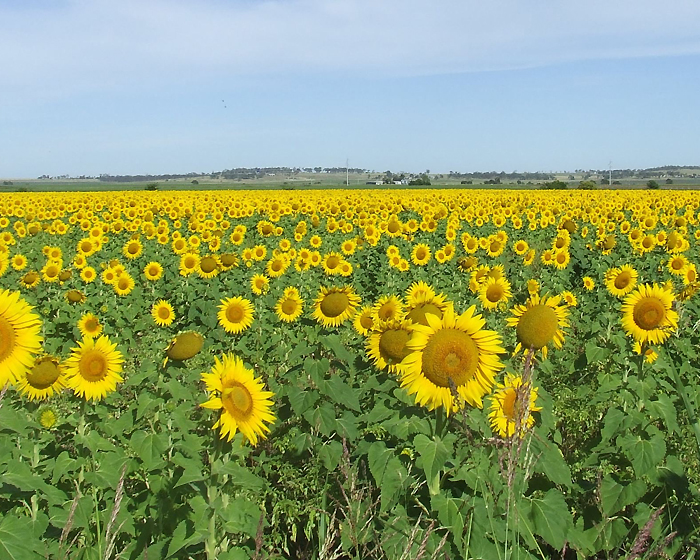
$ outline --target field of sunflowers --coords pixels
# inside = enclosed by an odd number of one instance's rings
[[[700,196],[697,192],[587,191],[568,192],[451,190],[42,193],[6,194],[0,200],[0,559],[367,559],[581,559],[694,558],[700,544],[700,430],[699,333]]]

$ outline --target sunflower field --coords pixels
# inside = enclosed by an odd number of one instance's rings
[[[6,194],[0,200],[0,559],[366,559],[582,559],[693,558],[700,547],[700,384],[699,333],[700,195],[694,192],[407,190],[365,191],[287,191],[145,192]]]

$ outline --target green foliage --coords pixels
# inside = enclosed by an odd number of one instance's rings
[[[647,180],[646,187],[649,189],[659,189],[659,185],[657,181],[653,180],[649,180],[648,182]]]

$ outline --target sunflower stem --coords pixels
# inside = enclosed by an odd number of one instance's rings
[[[214,465],[220,455],[221,445],[221,439],[215,436],[214,448],[212,452],[209,456],[210,470],[210,479],[207,485],[207,495],[211,511],[211,515],[208,526],[208,536],[205,545],[206,556],[208,560],[215,560],[217,557],[216,513],[215,502],[218,496],[217,487],[218,479],[218,475],[214,473]]]
[[[667,369],[671,372],[677,390],[683,401],[689,421],[695,436],[698,449],[698,457],[700,457],[700,421],[697,416],[694,408],[691,403],[685,386],[672,358],[669,354],[668,359],[664,361],[667,365]]]

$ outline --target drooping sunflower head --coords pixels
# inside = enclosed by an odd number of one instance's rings
[[[122,370],[123,354],[117,349],[116,343],[112,343],[105,335],[96,339],[88,338],[78,343],[78,347],[72,349],[72,354],[65,363],[67,373],[66,384],[78,395],[88,400],[98,401],[104,398],[108,393],[116,390],[116,384],[124,379],[119,375]]]
[[[402,362],[401,373],[401,384],[411,394],[415,394],[417,403],[432,409],[443,406],[448,414],[460,408],[464,403],[481,408],[482,397],[491,391],[495,373],[502,365],[497,355],[505,351],[501,346],[501,339],[497,332],[484,330],[485,320],[475,313],[475,305],[460,315],[456,315],[452,305],[448,305],[441,320],[433,315],[427,315],[429,326],[414,325],[412,335],[406,346],[412,351]]]
[[[210,255],[206,255],[201,258],[198,264],[196,271],[199,277],[206,279],[208,279],[218,275],[219,271],[219,264],[218,260],[216,256]]]
[[[507,319],[507,324],[516,328],[517,344],[515,354],[521,350],[535,352],[540,351],[546,359],[549,344],[553,344],[557,348],[561,348],[564,340],[563,328],[568,326],[568,312],[566,307],[560,305],[561,297],[544,295],[532,294],[525,305],[517,305],[512,310],[513,316]]]
[[[523,383],[522,377],[506,372],[503,384],[497,383],[495,391],[491,398],[489,417],[489,422],[492,429],[499,437],[508,438],[516,435],[521,439],[534,424],[535,420],[531,413],[542,409],[536,403],[538,395],[538,389]]]
[[[211,398],[199,406],[209,409],[221,411],[221,416],[213,426],[214,430],[219,429],[221,439],[231,440],[239,430],[248,442],[255,446],[260,438],[265,439],[270,430],[268,424],[275,422],[276,418],[271,410],[273,393],[265,390],[262,380],[255,378],[252,370],[247,368],[240,359],[231,354],[226,354],[220,361],[217,357],[211,373],[202,373],[201,377],[205,384]]]
[[[173,360],[180,361],[188,360],[198,354],[201,350],[204,344],[204,337],[200,334],[194,331],[187,331],[177,335],[171,342],[166,350],[167,357]]]
[[[237,334],[247,329],[253,323],[254,307],[250,301],[241,297],[234,297],[221,300],[219,307],[218,317],[219,323],[228,333]]]
[[[4,387],[7,382],[14,383],[30,368],[34,366],[34,355],[41,351],[41,322],[39,316],[34,313],[32,307],[20,297],[20,292],[0,291],[0,386]]]
[[[369,335],[372,330],[374,325],[373,317],[373,306],[366,305],[356,314],[353,322],[353,326],[358,334],[365,336]]]
[[[31,400],[44,400],[61,391],[65,386],[65,371],[58,358],[50,355],[46,355],[41,357],[36,358],[32,367],[27,370],[19,379],[17,383],[17,389]]]
[[[68,290],[65,294],[66,299],[69,303],[74,304],[84,303],[87,299],[84,293],[78,290]]]
[[[356,294],[351,286],[337,287],[331,287],[329,288],[322,286],[321,289],[314,302],[314,306],[313,317],[325,327],[336,327],[352,317],[360,303],[360,297]]]
[[[368,355],[379,370],[388,369],[390,373],[395,373],[401,369],[403,360],[413,351],[408,346],[412,331],[412,325],[411,321],[392,320],[377,323],[366,342],[366,348]]]
[[[655,284],[643,284],[625,298],[622,308],[622,326],[626,333],[633,337],[639,344],[662,344],[678,326],[678,313],[672,309],[674,297],[672,292]]]

